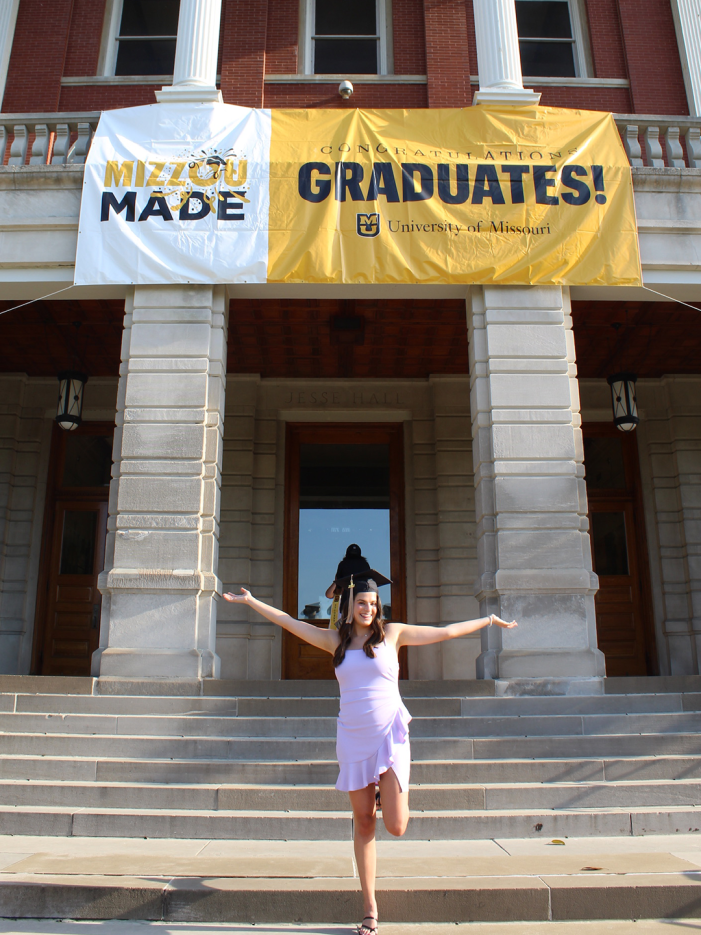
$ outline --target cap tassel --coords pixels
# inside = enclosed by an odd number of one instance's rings
[[[354,594],[353,592],[355,587],[353,575],[351,575],[350,584],[349,582],[348,589],[349,594],[348,611],[346,622],[347,624],[351,624],[353,622],[354,612]]]

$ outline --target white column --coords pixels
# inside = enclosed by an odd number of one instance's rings
[[[217,599],[222,589],[217,575],[221,469],[225,383],[227,303],[223,287],[199,286],[168,287],[140,286],[135,289],[132,308],[127,307],[120,374],[105,568],[98,585],[104,596],[100,648],[93,657],[93,672],[101,677],[198,679],[219,676],[219,660],[215,652]]]
[[[16,21],[19,4],[19,0],[0,0],[0,112],[2,108],[2,104],[12,48]]]
[[[515,0],[473,0],[480,88],[475,94],[473,104],[499,104],[534,105],[540,101],[540,93],[524,89],[523,85],[515,6]]]
[[[221,0],[181,0],[180,5],[173,85],[169,87],[163,87],[156,95],[157,101],[181,103],[222,102],[221,92],[216,89],[216,78],[221,12]]]
[[[697,117],[701,115],[701,0],[670,0],[674,17],[678,43],[690,114]]]
[[[552,691],[599,691],[604,670],[604,656],[597,648],[594,597],[599,582],[592,571],[576,370],[568,295],[559,287],[485,287],[473,289],[468,317],[477,534],[478,578],[476,592],[483,613],[494,612],[520,623],[519,629],[505,631],[493,627],[482,630],[482,653],[478,660],[478,677],[554,680]]]

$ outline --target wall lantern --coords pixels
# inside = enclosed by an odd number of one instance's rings
[[[633,431],[639,422],[635,387],[637,376],[629,372],[620,372],[608,377],[607,380],[611,388],[614,423],[621,431],[628,432]]]
[[[59,395],[55,420],[62,429],[69,431],[73,430],[81,424],[84,388],[88,378],[85,374],[72,371],[68,371],[58,374],[59,386]]]

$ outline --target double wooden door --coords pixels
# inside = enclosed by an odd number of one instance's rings
[[[292,424],[288,425],[286,441],[286,506],[284,560],[284,609],[291,615],[321,627],[328,627],[331,601],[324,596],[348,545],[357,543],[372,566],[392,579],[393,584],[379,589],[387,618],[399,621],[406,619],[404,576],[404,502],[403,429],[401,424]],[[283,638],[283,677],[289,679],[334,679],[334,672],[330,655],[285,632]],[[406,675],[406,653],[400,653],[400,678]]]
[[[595,598],[598,646],[606,657],[606,672],[608,676],[630,676],[655,674],[658,670],[651,610],[651,596],[635,434],[624,434],[610,423],[584,425],[585,465],[593,565],[599,579],[599,590]]]
[[[100,423],[88,423],[69,433],[56,427],[54,431],[44,526],[44,537],[36,613],[33,671],[44,675],[86,676],[90,674],[92,653],[98,648],[101,611],[101,596],[97,588],[97,578],[104,565],[113,425]]]

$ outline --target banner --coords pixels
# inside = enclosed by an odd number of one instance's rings
[[[75,284],[316,282],[323,283],[475,283],[593,285],[640,285],[641,271],[630,166],[611,114],[543,107],[406,110],[255,110],[219,104],[183,105],[157,104],[103,113],[88,157],[81,206]]]

